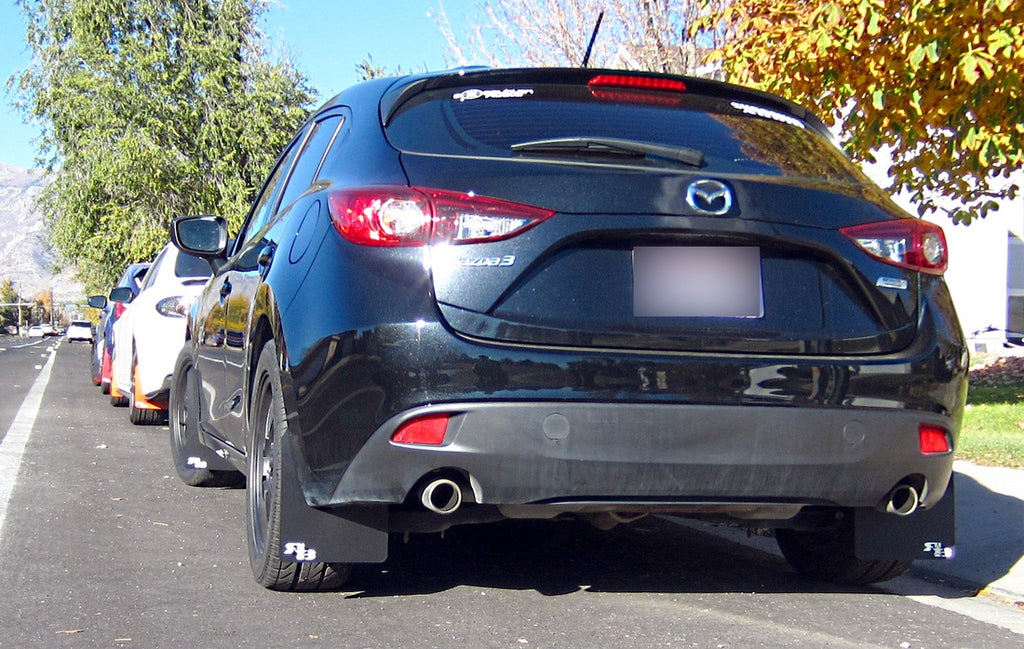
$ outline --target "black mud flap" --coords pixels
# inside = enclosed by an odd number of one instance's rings
[[[181,447],[181,454],[185,459],[186,468],[192,469],[218,471],[229,471],[234,472],[238,469],[214,450],[201,443],[195,436],[186,436]]]
[[[859,508],[855,510],[854,527],[855,531],[854,550],[856,557],[862,560],[908,559],[922,560],[951,559],[955,556],[955,484],[956,476],[954,473],[942,499],[934,507],[905,516],[884,513],[872,508]]]
[[[281,498],[280,536],[283,556],[292,557],[297,561],[314,561],[328,563],[378,563],[386,560],[388,547],[388,513],[386,505],[359,506],[335,508],[312,507],[307,504],[295,470],[280,471],[283,478]],[[282,445],[282,467],[294,467],[294,454],[290,437],[286,436]]]

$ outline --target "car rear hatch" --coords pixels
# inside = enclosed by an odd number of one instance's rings
[[[919,309],[918,270],[869,256],[843,228],[892,221],[913,224],[830,143],[823,126],[801,108],[768,95],[701,80],[593,71],[533,70],[471,73],[434,77],[397,88],[381,103],[387,136],[398,150],[411,185],[547,208],[553,215],[513,235],[431,248],[433,280],[438,307],[449,326],[465,336],[508,343],[607,349],[826,355],[886,354],[908,346],[915,334]]]

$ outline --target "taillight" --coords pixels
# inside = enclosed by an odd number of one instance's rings
[[[676,79],[622,74],[599,74],[588,80],[588,87],[593,97],[606,101],[670,105],[678,103],[681,99],[680,93],[687,92],[685,82]]]
[[[919,427],[919,445],[921,453],[927,455],[949,453],[952,449],[949,434],[943,427],[927,424],[921,424]]]
[[[501,240],[519,234],[551,216],[555,212],[531,206],[453,191],[398,186],[338,190],[330,193],[329,200],[332,221],[340,234],[353,243],[371,246],[418,246],[442,243],[459,244]]]
[[[392,442],[403,444],[412,444],[437,446],[443,443],[447,428],[449,417],[446,413],[437,415],[429,415],[413,419],[403,424],[393,433],[391,438]]]
[[[948,253],[944,234],[940,226],[918,219],[907,218],[844,228],[840,231],[874,258],[893,265],[931,274],[942,274],[948,267]]]

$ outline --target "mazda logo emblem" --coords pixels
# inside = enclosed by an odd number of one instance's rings
[[[706,214],[719,215],[726,214],[731,209],[733,202],[732,193],[728,186],[719,181],[710,179],[701,179],[690,184],[686,193],[686,200],[689,206],[695,210]]]

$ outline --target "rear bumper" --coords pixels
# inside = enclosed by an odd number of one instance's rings
[[[791,504],[866,507],[879,505],[894,486],[910,476],[924,479],[923,507],[930,507],[943,496],[952,472],[952,454],[925,456],[919,452],[918,427],[923,421],[953,429],[947,418],[922,412],[832,408],[533,402],[529,403],[452,403],[413,410],[386,423],[358,451],[332,491],[311,504],[402,503],[425,477],[438,471],[461,478],[477,503],[498,505],[612,503],[660,506],[667,509],[688,504]],[[453,413],[443,445],[433,447],[391,443],[391,434],[406,420],[433,412]]]
[[[134,333],[134,340],[138,362],[136,380],[138,381],[141,393],[149,397],[163,397],[169,392],[170,378],[178,355],[184,343],[186,322],[184,318],[172,318],[156,315],[138,321]]]
[[[350,321],[356,306],[341,300],[292,305],[282,316],[287,364],[281,379],[290,432],[295,436],[297,474],[308,505],[395,504],[411,500],[425,475],[440,470],[463,478],[463,491],[479,504],[511,505],[596,502],[809,504],[866,507],[878,505],[893,487],[908,476],[921,476],[926,508],[941,498],[951,473],[952,456],[921,456],[918,429],[922,421],[946,427],[955,447],[966,394],[967,354],[947,293],[940,282],[927,295],[914,341],[899,353],[870,356],[784,356],[624,350],[588,347],[504,344],[457,335],[439,321],[396,313],[375,319],[389,323],[367,329],[329,324]],[[390,436],[405,420],[431,411],[454,414],[443,446],[419,447],[391,444]],[[402,284],[388,285],[395,310],[410,310],[418,293],[401,294]],[[312,309],[338,309],[337,318],[307,315]],[[420,304],[425,315],[437,306]]]

